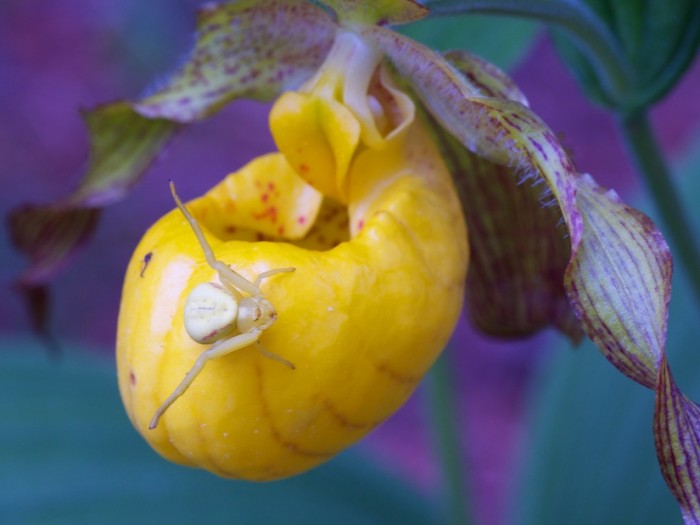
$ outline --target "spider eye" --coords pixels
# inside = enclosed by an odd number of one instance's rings
[[[238,301],[223,287],[213,283],[203,283],[194,288],[187,299],[184,310],[184,322],[185,328],[190,337],[198,343],[209,344],[218,340],[229,334],[234,328],[238,313]]]

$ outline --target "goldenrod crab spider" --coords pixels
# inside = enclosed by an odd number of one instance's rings
[[[198,343],[213,345],[198,357],[193,366],[182,381],[157,410],[149,425],[149,429],[155,429],[162,415],[189,387],[208,361],[247,347],[258,341],[263,331],[269,327],[277,318],[277,313],[270,301],[265,298],[259,286],[263,280],[279,273],[292,272],[296,268],[280,268],[262,272],[252,283],[229,266],[215,258],[213,252],[197,222],[184,205],[176,193],[174,183],[170,180],[170,189],[177,206],[183,214],[190,225],[204,253],[206,261],[218,274],[221,284],[211,283],[203,283],[195,287],[188,296],[184,310],[184,326],[189,336]],[[266,351],[259,345],[258,349],[265,356],[279,361],[294,370],[294,365],[280,356]]]

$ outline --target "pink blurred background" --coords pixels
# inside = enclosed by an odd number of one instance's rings
[[[4,217],[11,208],[23,202],[45,202],[62,197],[75,186],[87,155],[86,133],[78,109],[123,97],[135,98],[143,88],[173,67],[192,43],[194,0],[159,0],[146,3],[93,0],[56,1],[4,0],[0,8],[0,211]],[[242,102],[233,104],[211,120],[193,127],[172,145],[159,164],[151,170],[128,199],[105,210],[96,237],[81,256],[59,278],[54,286],[53,331],[61,341],[89,345],[109,358],[112,353],[122,275],[130,254],[144,230],[173,204],[166,185],[169,177],[177,181],[180,194],[187,198],[198,194],[251,158],[273,148],[266,126],[266,105]],[[463,320],[454,337],[460,395],[458,402],[466,468],[470,479],[480,524],[501,524],[524,430],[525,400],[534,369],[546,355],[545,347],[556,335],[544,334],[523,342],[502,342],[479,336]],[[619,142],[612,117],[588,103],[555,54],[545,34],[540,35],[523,62],[512,73],[536,110],[570,148],[580,171],[591,172],[602,185],[613,187],[624,196],[634,196],[638,189],[632,169]],[[440,477],[426,428],[426,402],[420,390],[403,410],[372,435],[363,446],[371,454],[427,491],[439,491]],[[653,111],[653,121],[669,158],[677,158],[697,137],[700,121],[700,64],[695,64],[675,91]],[[22,271],[23,257],[12,249],[6,229],[0,230],[0,337],[26,334],[30,327],[22,301],[11,289],[12,280]]]

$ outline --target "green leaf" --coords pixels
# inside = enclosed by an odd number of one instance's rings
[[[563,30],[555,28],[553,34],[556,46],[562,58],[590,97],[599,103],[623,112],[632,112],[650,105],[663,97],[681,77],[695,56],[700,42],[700,3],[696,0],[639,0],[622,2],[615,0],[578,0],[578,3],[587,4],[597,16],[601,25],[609,32],[629,70],[629,85],[624,93],[611,93],[606,87],[606,80],[599,75],[594,62],[587,55],[587,51],[569,38],[570,34]]]
[[[574,352],[561,343],[557,345],[557,353],[535,381],[534,406],[529,443],[521,449],[527,452],[518,485],[512,524],[531,525],[546,523],[564,523],[575,525],[598,523],[621,525],[682,524],[679,508],[660,475],[650,429],[654,411],[653,398],[610,368],[590,341]],[[670,306],[667,352],[677,383],[689,386],[691,397],[699,398],[700,356],[694,343],[700,338],[696,306],[686,276],[677,270],[673,284],[673,295]],[[695,147],[694,158],[685,163],[683,193],[689,205],[700,195],[700,181],[690,176],[700,170],[700,150]],[[693,207],[695,221],[700,220],[700,209]]]
[[[419,524],[434,522],[434,508],[411,487],[373,465],[357,453],[350,452],[307,474],[285,481],[258,484],[221,479],[205,472],[171,464],[148,448],[131,426],[120,403],[113,366],[95,358],[89,358],[70,347],[60,362],[46,360],[40,347],[23,339],[0,339],[0,416],[3,422],[0,439],[0,522],[26,525],[155,523],[188,524],[199,522],[210,524],[225,523],[248,524],[271,523],[299,524],[332,522],[342,524],[369,523],[396,523]]]

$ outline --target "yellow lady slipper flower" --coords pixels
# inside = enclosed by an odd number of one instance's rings
[[[175,208],[148,231],[136,249],[127,271],[120,313],[117,350],[120,391],[132,423],[155,450],[174,462],[199,466],[223,476],[265,481],[296,474],[322,463],[375,428],[408,398],[447,342],[462,306],[468,252],[464,218],[450,176],[437,150],[415,113],[412,101],[397,89],[376,55],[356,35],[341,33],[319,74],[297,91],[284,94],[271,110],[271,128],[280,151],[255,160],[186,206],[202,229],[215,257],[252,282],[265,271],[293,267],[295,272],[273,275],[260,283],[261,291],[277,312],[277,320],[259,336],[263,352],[254,344],[208,362],[182,395],[169,406],[153,430],[148,423],[207,347],[194,341],[186,329],[184,309],[188,295],[200,284],[219,281],[184,215]],[[294,370],[269,357],[271,353],[294,364]]]

